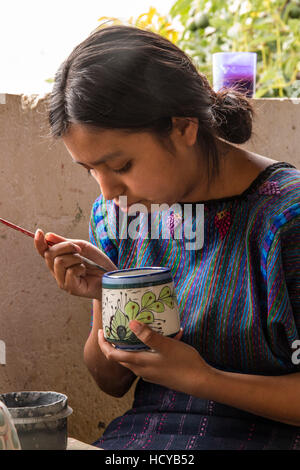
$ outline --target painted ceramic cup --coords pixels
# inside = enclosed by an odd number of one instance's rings
[[[129,322],[134,319],[147,325],[155,331],[165,336],[172,337],[180,331],[180,323],[179,310],[172,276],[169,268],[155,267],[145,267],[113,271],[104,274],[102,280],[102,316],[104,335],[105,339],[113,344],[119,349],[135,351],[150,349],[136,337],[129,327]]]

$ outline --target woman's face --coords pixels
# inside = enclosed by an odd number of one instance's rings
[[[188,196],[195,185],[199,183],[199,160],[199,149],[196,153],[195,147],[198,126],[195,120],[189,121],[176,117],[173,121],[173,129],[170,137],[172,144],[172,152],[152,134],[147,132],[139,133],[129,133],[119,130],[96,130],[77,124],[71,124],[63,140],[74,162],[80,164],[88,170],[98,183],[102,194],[106,200],[112,200],[119,205],[119,196],[127,196],[127,207],[138,202],[145,205],[148,211],[151,211],[151,204],[159,204],[166,203],[171,206],[175,202],[183,201]]]

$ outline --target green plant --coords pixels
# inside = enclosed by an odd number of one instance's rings
[[[212,85],[212,54],[216,52],[227,52],[246,51],[257,52],[256,98],[267,97],[300,97],[300,0],[177,0],[171,8],[169,15],[162,16],[154,7],[150,7],[148,12],[140,15],[136,18],[132,17],[126,23],[144,29],[148,29],[165,37],[183,49],[193,60],[198,70],[206,75]],[[122,24],[121,19],[109,17],[100,17],[98,29],[114,24]],[[180,26],[175,26],[176,20]],[[46,81],[52,82],[53,78]]]
[[[177,0],[170,11],[170,15],[173,20],[179,20],[184,29],[176,44],[192,57],[199,71],[204,73],[212,84],[212,54],[216,52],[227,52],[246,51],[257,52],[257,70],[256,97],[295,97],[295,84],[299,85],[300,73],[300,1],[272,0]]]
[[[166,38],[175,43],[177,42],[179,37],[179,33],[172,25],[168,18],[165,16],[160,15],[158,11],[154,7],[150,7],[148,12],[140,14],[137,18],[130,17],[127,23],[142,29],[149,30],[158,34]],[[97,29],[104,27],[108,24],[122,24],[121,20],[117,18],[107,17],[102,17],[97,20],[102,23]]]

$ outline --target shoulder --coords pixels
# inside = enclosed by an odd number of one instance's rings
[[[268,195],[269,194],[280,194],[280,199],[292,194],[292,193],[299,196],[300,194],[300,171],[295,167],[291,164],[283,162],[279,162],[278,164],[274,165],[270,169],[270,173],[264,182],[259,188],[259,193]]]
[[[286,167],[280,167],[275,170],[270,179],[270,180],[277,184],[278,187],[283,198],[292,195],[299,198],[300,194],[300,170],[295,167],[291,165]]]
[[[275,170],[258,189],[258,197],[256,207],[256,232],[262,241],[262,249],[265,267],[268,263],[272,263],[278,258],[274,255],[280,251],[282,255],[290,250],[297,249],[300,253],[300,172],[296,167],[280,167]]]
[[[294,230],[300,221],[300,171],[292,165],[283,162],[278,164],[267,170],[251,194],[248,194],[247,203],[249,211],[248,233],[254,243],[255,240],[261,248],[266,261],[272,250],[270,251],[272,244],[276,244],[285,231]]]
[[[278,198],[274,198],[272,206],[273,216],[273,222],[278,228],[295,217],[300,216],[300,171],[296,168],[289,167],[285,168],[280,168],[274,173],[270,179],[270,184],[276,185],[274,189],[278,191]]]
[[[262,222],[266,222],[267,226],[282,214],[286,214],[288,220],[292,217],[298,215],[297,205],[298,207],[300,204],[300,171],[292,165],[285,163],[281,165],[279,164],[274,167],[263,181],[259,184],[254,193],[249,195],[250,202],[254,213]],[[284,222],[284,217],[281,221]]]

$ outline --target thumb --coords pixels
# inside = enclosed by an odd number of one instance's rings
[[[51,232],[47,232],[45,236],[46,241],[54,244],[58,244],[58,243],[67,241],[71,242],[76,245],[80,248],[80,251],[83,256],[85,255],[84,250],[88,244],[86,241],[82,240],[77,240],[66,238]]]
[[[46,240],[54,243],[58,243],[62,242],[67,241],[67,239],[61,236],[51,232],[45,234],[45,238]]]
[[[171,339],[177,340],[181,340],[181,339],[183,335],[183,328],[180,328],[180,331]]]
[[[45,238],[47,242],[51,242],[55,244],[58,243],[68,241],[79,246],[82,250],[82,254],[84,255],[87,249],[90,244],[84,240],[80,240],[68,238],[63,237],[52,232],[48,232],[47,234],[46,232]]]
[[[129,327],[133,332],[144,344],[157,351],[161,350],[163,346],[163,341],[164,339],[161,334],[158,334],[145,324],[140,322],[136,320],[131,320],[129,323]]]

